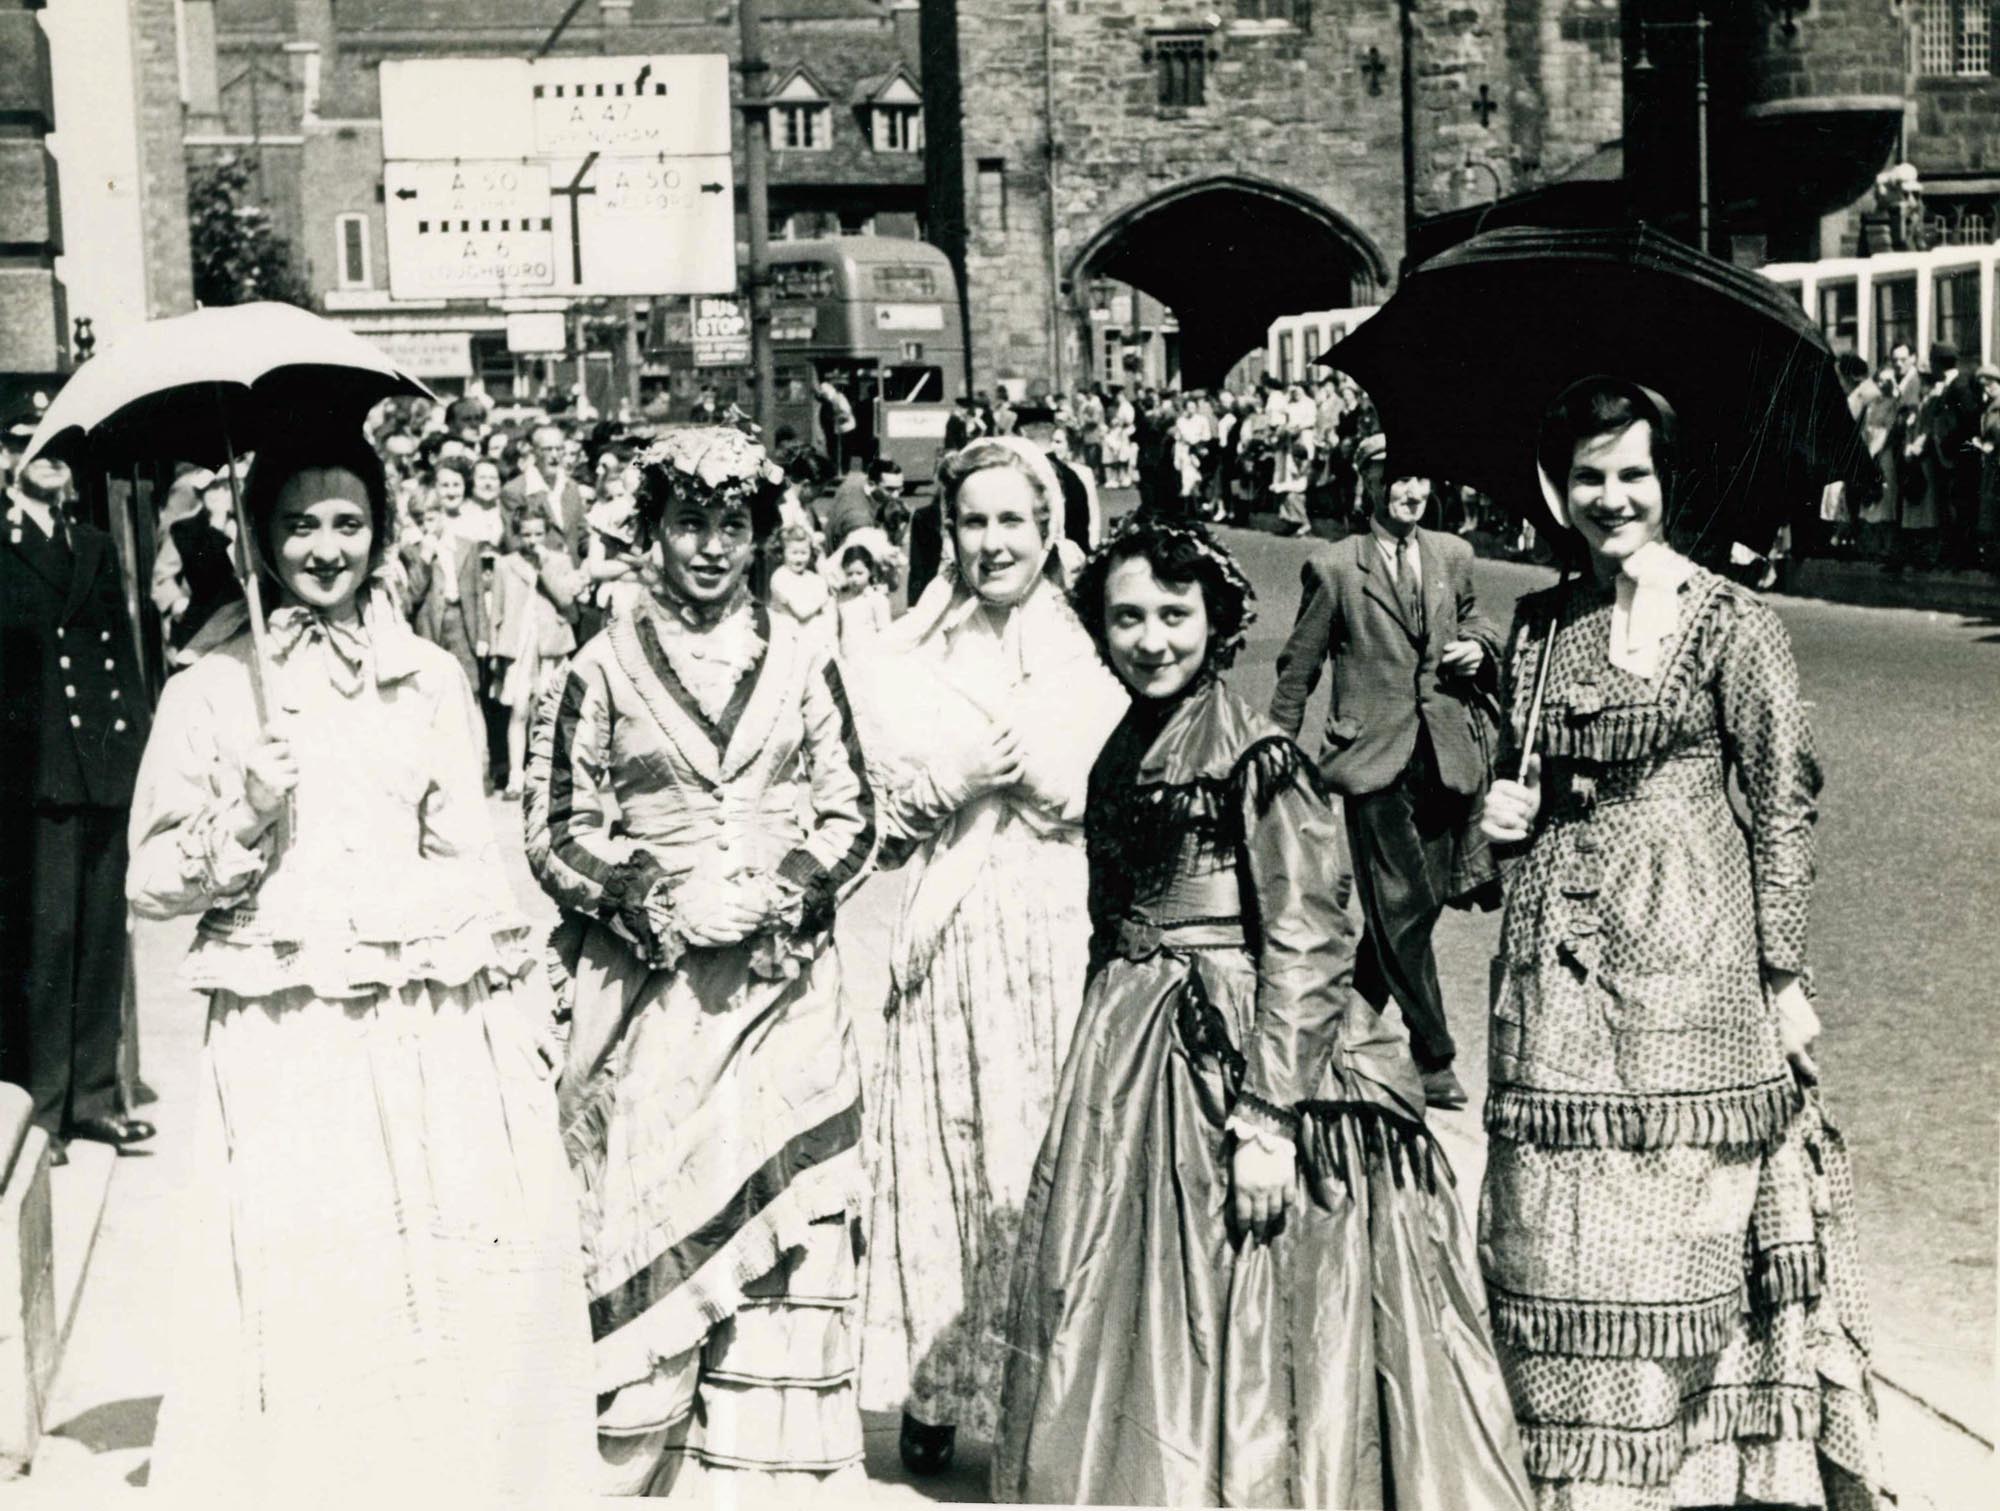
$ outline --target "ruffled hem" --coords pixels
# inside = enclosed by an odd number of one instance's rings
[[[1525,1350],[1576,1357],[1678,1359],[1706,1357],[1719,1351],[1728,1341],[1746,1310],[1746,1298],[1741,1289],[1700,1301],[1649,1304],[1563,1300],[1521,1295],[1499,1288],[1488,1279],[1489,1307],[1496,1336]]]
[[[524,924],[503,924],[489,918],[473,919],[451,932],[399,941],[344,940],[334,941],[247,940],[199,931],[180,975],[180,985],[195,992],[226,991],[240,997],[263,997],[303,988],[322,998],[368,995],[423,981],[446,987],[463,986],[482,974],[511,982],[521,979],[535,966],[536,954],[531,928]]]
[[[657,1362],[672,1359],[699,1345],[712,1329],[744,1307],[747,1288],[773,1271],[790,1251],[806,1248],[810,1236],[806,1229],[816,1220],[845,1213],[858,1217],[867,1210],[870,1189],[857,1146],[796,1175],[785,1189],[709,1258],[698,1271],[652,1307],[594,1344],[593,1356],[594,1390],[602,1396],[652,1376]]]
[[[1707,1446],[1750,1440],[1811,1441],[1820,1435],[1823,1412],[1818,1392],[1793,1385],[1712,1388],[1685,1409],[1679,1421],[1662,1427],[1631,1429],[1602,1425],[1522,1424],[1522,1439],[1528,1471],[1539,1481],[1572,1480],[1656,1488],[1671,1484],[1689,1453]]]
[[[1738,1146],[1769,1152],[1782,1138],[1804,1100],[1795,1079],[1788,1075],[1754,1086],[1690,1094],[1640,1094],[1560,1091],[1502,1085],[1494,1087],[1487,1100],[1484,1122],[1488,1133],[1541,1148],[1601,1148],[1648,1150],[1679,1146]]]

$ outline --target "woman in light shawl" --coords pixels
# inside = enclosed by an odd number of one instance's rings
[[[907,717],[878,719],[872,762],[901,747],[878,779],[886,862],[905,861],[905,892],[894,939],[884,1066],[870,1102],[876,1202],[871,1228],[863,1407],[903,1410],[902,1456],[914,1473],[940,1473],[952,1460],[956,1430],[991,1438],[1002,1364],[1007,1278],[1019,1213],[1081,998],[1088,953],[1087,874],[1080,827],[1089,767],[1128,702],[1065,601],[1060,485],[1040,448],[1012,436],[978,439],[948,460],[941,481],[955,558],[871,661],[868,680],[902,700]],[[857,691],[857,715],[868,734],[867,712],[885,700]],[[943,735],[923,749],[923,730]]]

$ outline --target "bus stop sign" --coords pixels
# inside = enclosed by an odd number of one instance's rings
[[[715,55],[390,60],[380,65],[391,294],[398,298],[504,297],[524,294],[591,295],[729,294],[737,281],[727,58]]]

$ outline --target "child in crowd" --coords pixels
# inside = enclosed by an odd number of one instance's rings
[[[508,778],[503,795],[511,801],[521,794],[529,725],[542,695],[549,687],[559,685],[577,643],[573,627],[581,578],[559,546],[548,544],[549,520],[538,511],[524,508],[514,519],[511,548],[499,562],[501,588],[500,649],[507,663],[498,696],[510,711],[507,732]]]
[[[834,593],[841,655],[851,657],[861,654],[891,625],[891,612],[887,585],[891,575],[890,565],[871,542],[850,538],[839,556],[840,574]],[[866,532],[879,535],[879,529]]]
[[[830,634],[834,631],[833,589],[816,569],[817,545],[813,531],[801,525],[785,525],[777,532],[773,543],[776,562],[769,575],[769,601],[772,607],[790,615],[803,626],[816,627]]]

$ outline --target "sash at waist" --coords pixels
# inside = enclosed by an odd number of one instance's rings
[[[1241,916],[1217,916],[1157,919],[1138,914],[1129,914],[1119,919],[1115,927],[1115,950],[1121,956],[1130,960],[1143,960],[1163,951],[1179,951],[1248,948]]]

